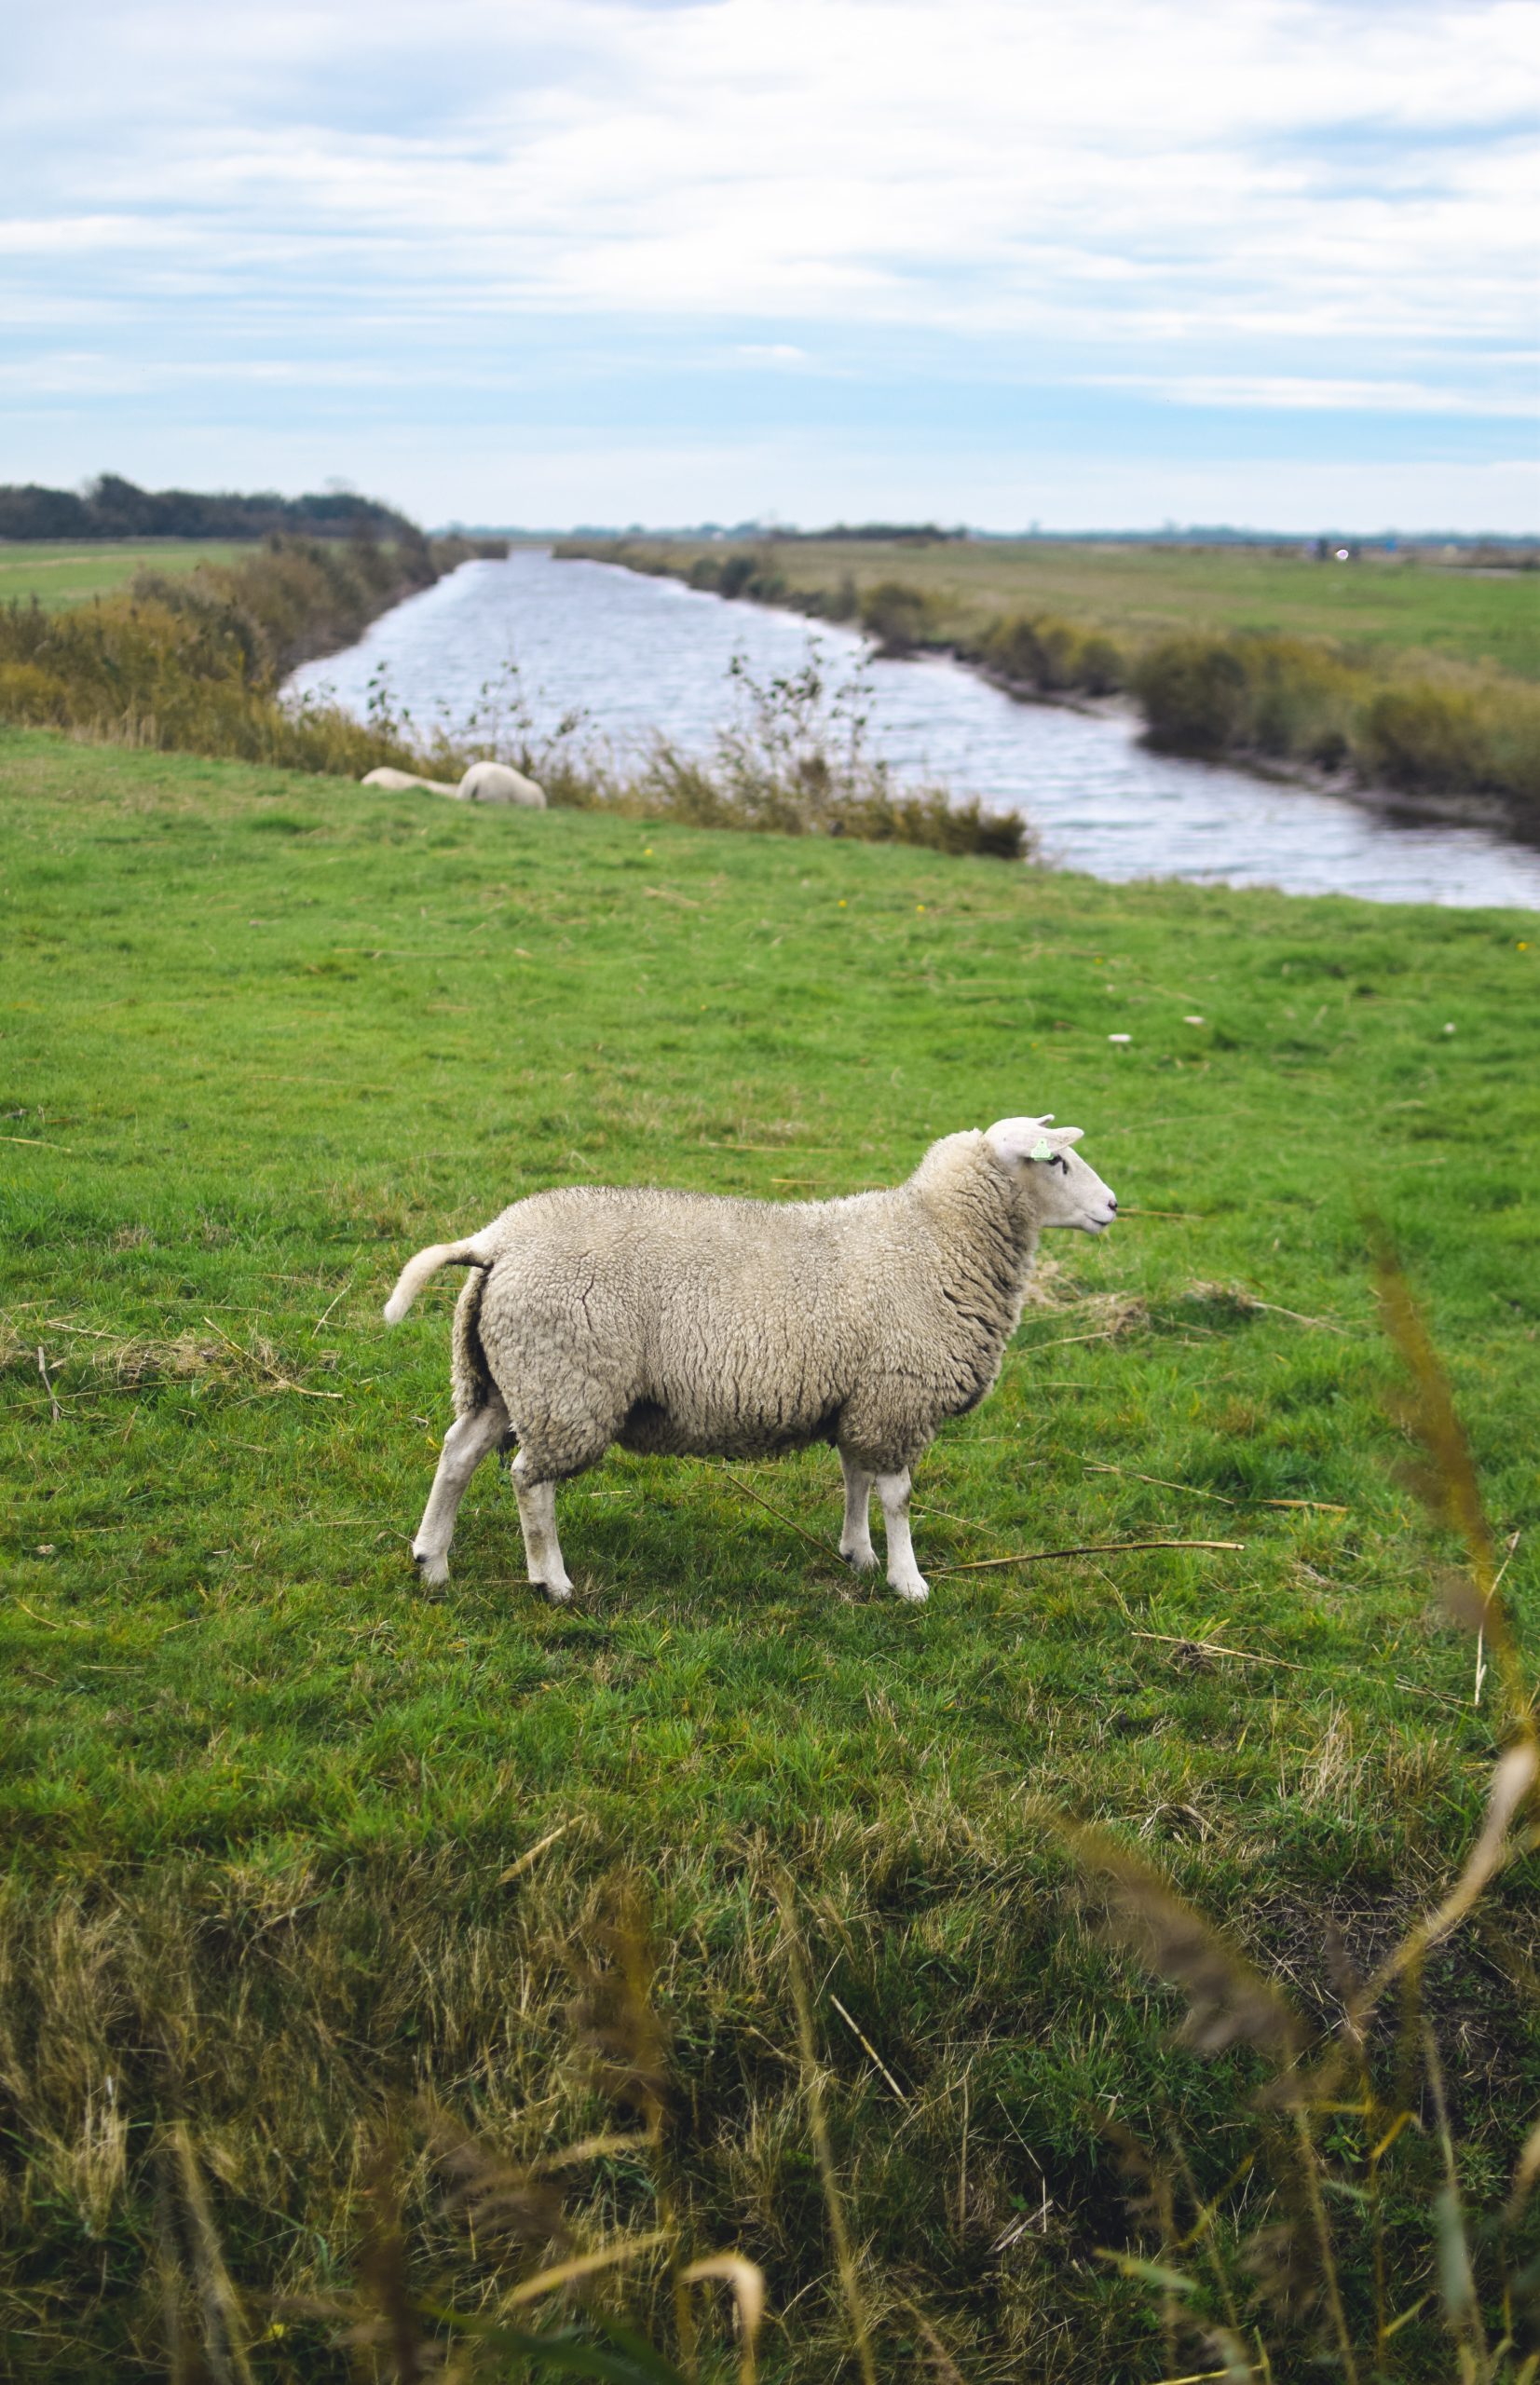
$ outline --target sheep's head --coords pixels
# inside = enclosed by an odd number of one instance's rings
[[[1064,1227],[1093,1233],[1102,1232],[1113,1221],[1118,1205],[1112,1191],[1071,1148],[1083,1135],[1079,1127],[1055,1127],[1052,1114],[1003,1119],[988,1130],[984,1139],[995,1163],[1013,1176],[1029,1202],[1033,1219],[1039,1228]]]

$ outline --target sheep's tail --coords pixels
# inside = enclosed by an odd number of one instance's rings
[[[404,1267],[384,1309],[385,1321],[393,1325],[405,1316],[424,1284],[444,1265],[486,1266],[494,1256],[490,1229],[480,1233],[457,1242],[431,1246],[417,1253]]]

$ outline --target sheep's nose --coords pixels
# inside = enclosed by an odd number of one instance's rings
[[[1108,1196],[1109,1208],[1115,1213],[1118,1207],[1116,1195],[1109,1192]]]

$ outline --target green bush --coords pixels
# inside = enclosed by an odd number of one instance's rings
[[[1057,616],[1015,614],[997,621],[985,638],[981,653],[989,666],[1006,679],[1050,694],[1081,689],[1097,695],[1111,692],[1124,684],[1125,669],[1123,654],[1113,640],[1099,633],[1089,634]]]
[[[435,555],[420,534],[388,550],[365,538],[347,542],[274,538],[237,566],[202,567],[182,579],[143,573],[126,593],[56,613],[34,604],[0,609],[0,720],[65,727],[109,741],[358,775],[381,763],[422,770],[425,761],[404,725],[388,718],[362,724],[336,707],[284,704],[278,691],[297,661],[351,642],[382,608],[432,579],[454,553]]]
[[[69,721],[69,689],[61,678],[34,662],[23,661],[0,663],[0,718],[28,726],[62,726]]]
[[[1278,638],[1238,639],[1233,649],[1247,672],[1249,706],[1244,742],[1264,756],[1304,759],[1328,767],[1340,767],[1351,750],[1353,723],[1362,692],[1362,678],[1328,649],[1305,641]]]
[[[1369,703],[1362,725],[1358,748],[1370,775],[1400,790],[1435,792],[1484,784],[1487,756],[1479,715],[1472,698],[1464,691],[1424,685],[1385,688]]]
[[[931,620],[931,606],[924,593],[911,584],[893,578],[876,582],[860,599],[859,615],[862,625],[886,654],[894,655],[908,651],[923,641]]]
[[[1090,694],[1104,695],[1115,692],[1124,686],[1126,676],[1126,664],[1121,649],[1111,638],[1100,634],[1094,634],[1083,638],[1079,656],[1080,686]]]
[[[1239,743],[1248,724],[1248,683],[1246,666],[1233,645],[1219,639],[1186,636],[1164,640],[1149,650],[1137,667],[1134,685],[1142,705],[1151,743],[1172,752],[1213,756]]]
[[[857,619],[860,609],[860,598],[853,574],[847,570],[840,577],[827,598],[825,608],[827,618],[840,622]]]

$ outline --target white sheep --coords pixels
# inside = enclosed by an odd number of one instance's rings
[[[537,783],[507,765],[494,761],[481,761],[471,765],[463,775],[457,790],[460,799],[473,802],[508,804],[535,809],[547,809],[547,799],[543,790]]]
[[[473,1269],[456,1308],[452,1376],[456,1411],[412,1553],[427,1583],[443,1583],[457,1509],[476,1465],[496,1446],[520,1445],[512,1470],[531,1581],[560,1603],[572,1595],[556,1533],[554,1485],[594,1465],[612,1443],[647,1453],[756,1459],[826,1440],[838,1450],[846,1490],[840,1555],[860,1571],[875,1565],[868,1508],[874,1487],[884,1513],[890,1587],[911,1602],[929,1595],[913,1554],[908,1520],[910,1469],[946,1419],[971,1411],[991,1388],[1019,1315],[1041,1231],[1056,1226],[1099,1233],[1114,1220],[1116,1197],[1072,1149],[1083,1130],[1053,1127],[1051,1116],[1013,1118],[936,1141],[903,1185],[828,1202],[773,1204],[648,1189],[564,1188],[518,1201],[475,1235],[422,1250],[404,1267],[384,1312],[398,1323],[427,1279],[446,1263]]]
[[[450,797],[458,796],[458,786],[416,775],[389,766],[380,766],[365,774],[361,783],[364,785],[393,792],[420,789]]]
[[[538,784],[508,765],[483,760],[470,766],[456,785],[416,775],[389,766],[379,766],[366,774],[361,784],[396,792],[417,788],[470,802],[511,804],[530,809],[547,809],[547,797]]]

